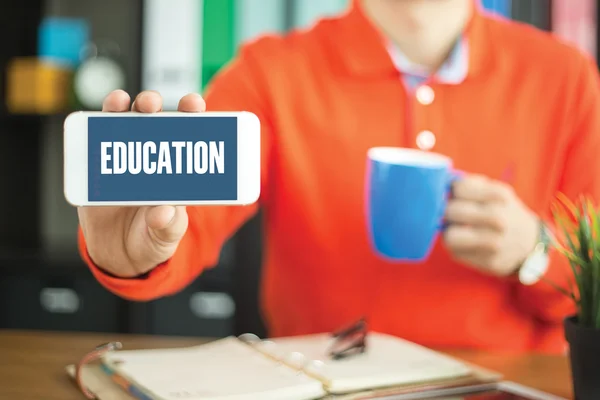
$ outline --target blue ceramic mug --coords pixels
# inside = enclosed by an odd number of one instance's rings
[[[366,201],[368,228],[371,243],[378,254],[387,260],[417,262],[422,261],[428,257],[441,230],[444,215],[452,183],[459,175],[453,168],[451,159],[440,154],[411,149],[388,147],[375,147],[368,150],[366,180]]]

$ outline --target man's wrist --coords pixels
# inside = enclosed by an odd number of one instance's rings
[[[87,257],[93,266],[98,272],[107,277],[115,279],[128,280],[143,280],[148,279],[152,271],[164,263],[160,264],[153,268],[143,273],[134,275],[127,275],[129,276],[122,275],[118,275],[102,267],[99,263],[94,260],[88,252]]]
[[[117,279],[132,280],[144,280],[148,278],[152,270],[146,272],[139,275],[125,277],[116,275],[96,265],[96,269],[103,274],[111,278]]]

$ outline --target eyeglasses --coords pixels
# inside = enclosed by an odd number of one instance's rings
[[[329,351],[329,357],[334,360],[340,360],[366,352],[366,339],[368,328],[365,318],[361,318],[361,319],[349,326],[333,333],[332,336],[334,340]]]

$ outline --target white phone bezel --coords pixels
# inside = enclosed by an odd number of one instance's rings
[[[260,135],[260,121],[255,114],[248,112],[208,112],[200,113],[166,112],[146,114],[135,112],[112,113],[102,112],[85,112],[81,111],[72,113],[65,119],[64,126],[64,193],[66,201],[73,206],[136,206],[173,205],[247,205],[256,202],[259,198],[261,186],[260,177],[261,156]],[[238,199],[234,201],[227,200],[221,201],[116,201],[88,201],[88,117],[120,117],[143,118],[184,117],[190,116],[201,118],[220,117],[236,117],[238,124],[237,130],[238,152]]]

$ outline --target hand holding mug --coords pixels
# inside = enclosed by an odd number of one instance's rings
[[[445,214],[445,218],[448,225],[443,235],[446,246],[457,260],[485,272],[500,276],[507,276],[515,273],[523,262],[534,248],[538,234],[538,218],[518,197],[508,184],[478,175],[467,175],[453,183],[453,194],[448,203]]]
[[[382,257],[390,261],[411,262],[421,262],[428,257],[438,236],[442,233],[447,247],[456,259],[485,272],[501,276],[508,276],[516,271],[535,247],[538,234],[538,219],[516,195],[509,185],[477,175],[470,175],[455,172],[451,159],[440,154],[411,149],[387,147],[377,147],[369,150],[367,160],[366,187],[366,211],[369,236],[375,251]]]

